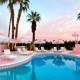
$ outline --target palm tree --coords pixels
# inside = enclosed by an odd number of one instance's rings
[[[3,4],[7,2],[8,1],[9,1],[9,2],[11,13],[12,25],[12,39],[14,39],[14,14],[13,3],[16,3],[16,0],[4,0],[0,0],[0,4]]]
[[[10,37],[10,33],[11,21],[11,14],[10,16],[9,26],[8,35],[9,39]]]
[[[8,34],[9,39],[10,37],[10,33],[11,21],[11,15],[10,13],[10,18],[9,25]],[[10,4],[8,4],[8,6],[8,7],[11,13]]]
[[[80,14],[79,12],[77,19],[79,19],[80,21]]]
[[[27,21],[29,21],[33,24],[31,25],[33,36],[32,40],[33,42],[32,48],[34,51],[34,45],[35,37],[36,25],[37,27],[36,23],[38,20],[38,23],[41,19],[40,14],[39,14],[36,12],[31,11],[31,14],[28,14],[27,17],[29,17]]]
[[[26,1],[22,0],[17,0],[20,4],[20,8],[18,12],[18,15],[17,19],[16,28],[15,39],[17,39],[18,33],[18,27],[21,15],[22,11],[27,11],[28,8],[29,10],[29,0],[24,0]]]
[[[9,0],[10,7],[11,13],[12,25],[12,39],[14,39],[14,14],[13,3],[16,3],[16,0],[12,0],[12,3],[11,0]]]

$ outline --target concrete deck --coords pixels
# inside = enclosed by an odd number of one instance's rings
[[[10,52],[13,54],[17,56],[15,60],[14,61],[16,62],[5,64],[0,65],[0,70],[3,69],[5,69],[15,67],[23,64],[26,63],[31,60],[34,56],[42,54],[53,54],[66,55],[75,57],[80,58],[80,55],[68,54],[70,53],[74,53],[74,51],[68,50],[65,51],[61,53],[57,53],[49,50],[50,51],[44,52],[39,52],[33,51],[32,55],[24,55],[14,54],[18,52]],[[2,56],[3,58],[3,55]]]

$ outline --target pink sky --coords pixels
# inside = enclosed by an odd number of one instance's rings
[[[55,39],[70,40],[75,40],[75,38],[70,35],[73,34],[75,32],[76,32],[80,33],[80,26],[79,28],[80,24],[79,19],[78,21],[76,16],[76,19],[72,19],[70,21],[70,17],[71,18],[76,14],[73,12],[72,13],[67,15],[62,16],[58,16],[55,20],[54,18],[50,20],[47,20],[43,22],[41,22],[39,26],[39,23],[38,23],[36,31],[36,39],[46,39],[47,41],[51,41]],[[19,33],[19,37],[23,36],[29,39],[32,39],[32,34],[31,30],[27,30],[29,31],[23,33]],[[25,30],[21,31],[23,30],[19,30],[19,32],[23,31],[22,32]]]
[[[80,0],[62,0],[58,1],[50,0],[52,1],[46,0],[47,1],[41,0],[36,0],[36,2],[35,2],[32,0],[30,0],[30,10],[37,11],[39,14],[40,12],[41,17],[41,21],[38,23],[37,24],[36,33],[35,31],[36,35],[35,33],[35,39],[46,39],[47,41],[51,41],[55,39],[68,40],[75,40],[75,38],[70,35],[74,33],[75,32],[76,32],[80,34],[80,21],[78,20],[77,19],[78,14],[80,11]],[[31,24],[30,22],[26,22],[27,20],[26,15],[27,17],[27,14],[31,11],[29,11],[25,13],[23,11],[20,19],[20,21],[18,31],[18,38],[23,37],[28,38],[26,39],[32,40]],[[7,10],[7,5],[9,4],[5,4],[0,7],[0,33],[4,34],[4,35],[8,36],[8,29],[9,25],[10,13],[8,9]],[[19,8],[19,4],[15,4],[17,5],[14,5],[15,16],[14,17],[14,25],[16,25],[17,16]],[[11,27],[11,31],[12,33],[12,29]],[[80,36],[79,39],[80,41]],[[5,14],[6,12],[6,16]]]

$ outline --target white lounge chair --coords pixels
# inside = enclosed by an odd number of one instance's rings
[[[25,52],[32,52],[34,51],[26,50],[23,46],[22,51]]]
[[[47,52],[48,51],[43,48],[45,47],[41,47],[41,51],[43,51]]]
[[[56,51],[57,51],[57,47],[54,47],[53,50]]]
[[[23,46],[22,51],[26,52],[24,51],[27,51]]]
[[[10,53],[10,49],[4,49],[4,57],[7,59],[11,59],[9,60],[16,59],[17,56],[14,55]]]
[[[35,47],[35,51],[42,51],[37,48],[39,47]]]
[[[19,53],[20,54],[28,54],[34,52],[32,51],[27,51],[27,49],[24,53],[21,49],[22,48],[17,48],[17,50]]]
[[[57,51],[62,51],[60,52],[64,51],[64,47],[62,47]]]

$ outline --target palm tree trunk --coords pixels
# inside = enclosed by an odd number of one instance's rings
[[[11,21],[11,14],[10,16],[10,20],[9,25],[8,36],[10,39],[10,33]],[[8,44],[8,49],[9,47],[9,42]]]
[[[17,39],[18,33],[18,27],[21,15],[22,11],[22,7],[21,9],[22,5],[23,4],[20,4],[20,8],[18,12],[17,23],[16,24],[16,28],[15,39]]]
[[[10,16],[10,20],[9,25],[8,36],[9,37],[10,37],[10,33],[11,21],[11,14]]]
[[[33,43],[35,40],[35,31],[33,31]]]
[[[33,43],[32,46],[32,50],[34,50],[34,46],[35,36],[35,29],[33,32],[33,41],[32,39]]]
[[[12,24],[12,39],[14,39],[14,14],[13,3],[12,5],[11,0],[9,0],[11,12]]]

